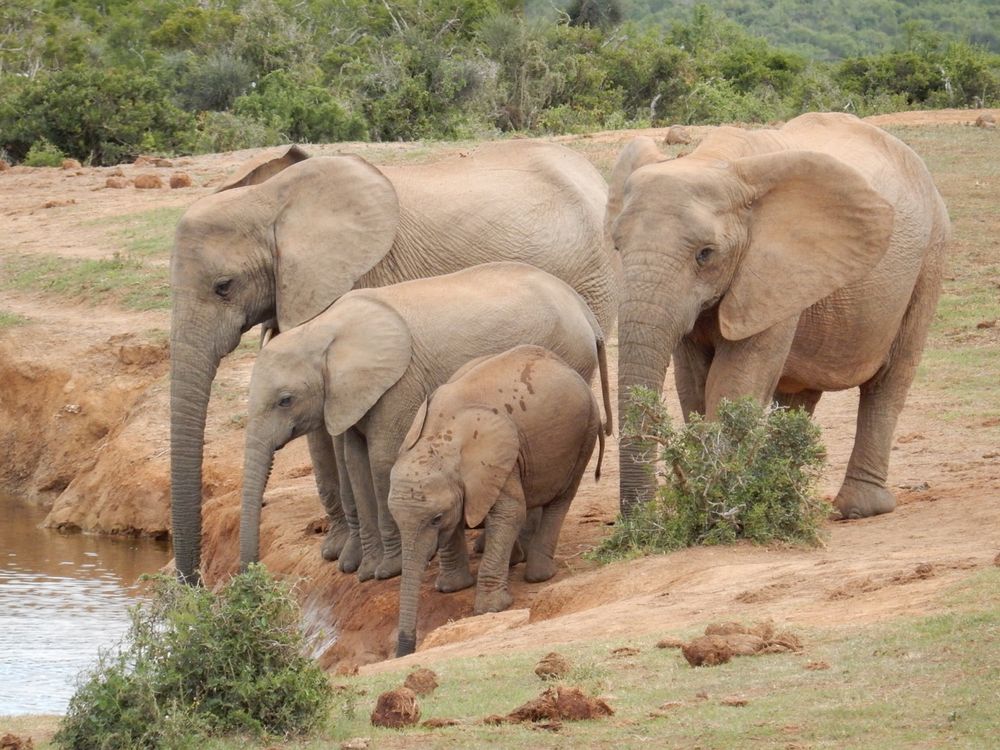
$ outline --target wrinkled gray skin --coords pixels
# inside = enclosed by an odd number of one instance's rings
[[[556,573],[554,555],[561,527],[599,436],[604,450],[600,410],[587,382],[551,352],[536,346],[519,346],[506,352],[470,363],[425,401],[415,417],[391,473],[389,508],[401,532],[403,555],[397,657],[414,652],[420,582],[430,554],[440,547],[440,570],[435,587],[441,592],[452,592],[472,586],[464,530],[485,523],[485,548],[478,572],[474,610],[476,614],[505,610],[513,601],[508,589],[509,559],[528,512],[541,508],[537,529],[527,542],[525,581],[546,581]]]
[[[171,338],[171,490],[173,543],[178,574],[194,582],[200,562],[202,468],[205,420],[211,385],[221,358],[236,347],[242,334],[261,322],[283,331],[314,317],[351,288],[374,287],[446,273],[489,261],[512,260],[529,262],[568,282],[590,304],[602,326],[609,329],[617,310],[617,284],[600,230],[607,190],[603,179],[584,157],[557,145],[514,141],[484,146],[434,164],[377,169],[356,156],[309,157],[296,146],[279,156],[249,164],[215,193],[196,202],[178,223],[171,263],[172,309]],[[318,489],[332,522],[322,553],[350,571],[361,557],[356,530],[351,538],[338,495],[350,487],[338,474],[331,439],[320,432],[308,435]],[[344,503],[353,507],[348,491]]]
[[[850,115],[809,113],[774,131],[717,130],[683,159],[666,160],[647,138],[628,144],[612,174],[606,227],[623,263],[624,296],[619,319],[619,410],[631,387],[641,384],[659,393],[673,352],[675,381],[684,412],[714,415],[721,399],[748,396],[813,410],[823,391],[861,388],[856,437],[846,476],[834,503],[844,519],[890,512],[896,503],[886,484],[892,435],[915,371],[938,298],[950,229],[946,209],[923,162],[900,140]],[[622,511],[652,491],[652,479],[635,444],[625,441],[620,453]]]
[[[588,382],[596,362],[601,368],[606,407],[609,403],[603,333],[585,302],[573,289],[552,275],[523,263],[490,263],[452,274],[379,288],[352,291],[314,319],[275,338],[259,354],[251,380],[244,468],[241,564],[255,561],[259,553],[259,520],[262,497],[276,450],[298,435],[325,428],[330,435],[343,435],[346,468],[357,504],[363,558],[357,574],[361,580],[398,576],[402,564],[399,532],[388,510],[389,476],[400,446],[422,401],[464,364],[478,357],[492,355],[524,343],[537,344],[555,352]]]

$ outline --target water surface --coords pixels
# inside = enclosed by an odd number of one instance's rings
[[[47,512],[0,493],[0,715],[63,712],[74,690],[78,673],[94,665],[99,648],[113,646],[128,627],[127,609],[140,593],[135,584],[140,574],[157,571],[170,559],[169,545],[148,540],[122,539],[79,534],[68,535],[39,527]]]

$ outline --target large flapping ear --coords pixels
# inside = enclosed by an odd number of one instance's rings
[[[277,152],[270,150],[244,163],[217,188],[215,192],[241,187],[260,184],[292,165],[310,158],[308,154],[297,145],[292,145],[283,151]]]
[[[309,324],[323,326],[323,335],[331,338],[325,353],[325,381],[324,417],[327,430],[333,436],[339,435],[358,422],[403,375],[410,364],[412,351],[411,338],[405,322],[394,310],[380,301],[362,296],[351,296],[335,305]]]
[[[468,409],[466,418],[471,420],[467,427],[472,433],[464,436],[460,462],[460,470],[464,486],[466,526],[475,527],[482,523],[497,500],[501,490],[517,469],[520,446],[518,430],[512,421],[489,410],[481,409]]]
[[[279,330],[285,330],[312,318],[353,287],[361,276],[377,264],[390,250],[394,242],[399,220],[398,200],[394,187],[378,169],[357,156],[313,157],[290,168],[258,187],[261,197],[272,205],[274,212],[274,235],[276,262],[276,301]]]
[[[410,450],[417,442],[421,436],[427,419],[429,403],[430,398],[423,401],[416,414],[412,423],[399,448],[398,455]]]
[[[625,184],[632,173],[637,169],[648,164],[655,163],[666,159],[651,138],[643,136],[635,138],[628,143],[618,157],[609,179],[608,197],[605,214],[604,227],[605,238],[611,248],[611,227],[621,211],[624,200]]]
[[[894,222],[894,208],[879,195],[860,172],[830,155],[808,151],[788,151],[741,158],[732,166],[754,195],[750,210],[749,242],[730,287],[721,302],[719,314],[722,334],[731,341],[750,337],[802,311],[841,288],[867,276],[888,250]]]

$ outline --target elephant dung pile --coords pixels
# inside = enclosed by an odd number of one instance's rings
[[[424,696],[429,695],[439,686],[436,673],[429,669],[423,668],[419,668],[409,674],[404,681],[404,687],[409,689],[419,696]]]
[[[536,698],[528,701],[500,720],[513,723],[524,722],[553,722],[585,720],[606,717],[614,714],[613,710],[604,700],[588,696],[578,688],[572,687],[557,686],[547,689]]]
[[[407,687],[402,687],[381,694],[378,698],[376,706],[371,716],[371,722],[373,726],[392,728],[398,729],[414,725],[420,720],[420,709],[417,702],[415,693]]]
[[[534,671],[537,676],[543,680],[558,679],[563,677],[568,674],[571,668],[570,662],[563,656],[555,652],[551,652],[539,661]]]
[[[768,620],[751,626],[746,626],[735,622],[712,624],[706,627],[704,635],[679,645],[685,658],[691,666],[714,666],[728,662],[735,656],[750,656],[768,653],[797,652],[803,648],[797,636],[788,632],[775,632],[774,624]]]

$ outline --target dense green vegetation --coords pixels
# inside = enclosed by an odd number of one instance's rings
[[[734,0],[719,7],[648,0],[571,0],[561,5],[490,0],[105,0],[6,0],[0,9],[0,157],[44,165],[66,154],[98,165],[127,160],[142,152],[186,153],[299,142],[485,137],[509,131],[566,132],[673,122],[704,123],[782,119],[807,110],[834,109],[866,114],[909,107],[974,106],[1000,100],[1000,56],[977,43],[996,46],[988,31],[991,8],[985,0],[948,5],[948,16],[964,22],[943,23],[929,0],[904,9],[898,0],[884,0],[871,11],[858,0],[845,0],[827,17],[828,5],[797,0]],[[792,34],[779,37],[789,50],[743,29],[742,22],[755,31],[766,25],[791,31],[800,23],[823,32],[832,23],[857,44],[800,45]],[[913,18],[934,20],[934,31]],[[853,55],[837,62],[820,60],[838,55]]]
[[[608,560],[638,554],[670,551],[689,546],[733,543],[742,538],[760,544],[778,542],[814,544],[819,541],[820,527],[829,510],[816,489],[826,458],[818,427],[802,409],[763,408],[752,399],[721,402],[716,419],[710,421],[693,414],[689,423],[676,428],[658,394],[648,389],[634,388],[622,433],[640,439],[664,467],[656,496],[617,520],[611,534],[594,553],[596,558]]]

